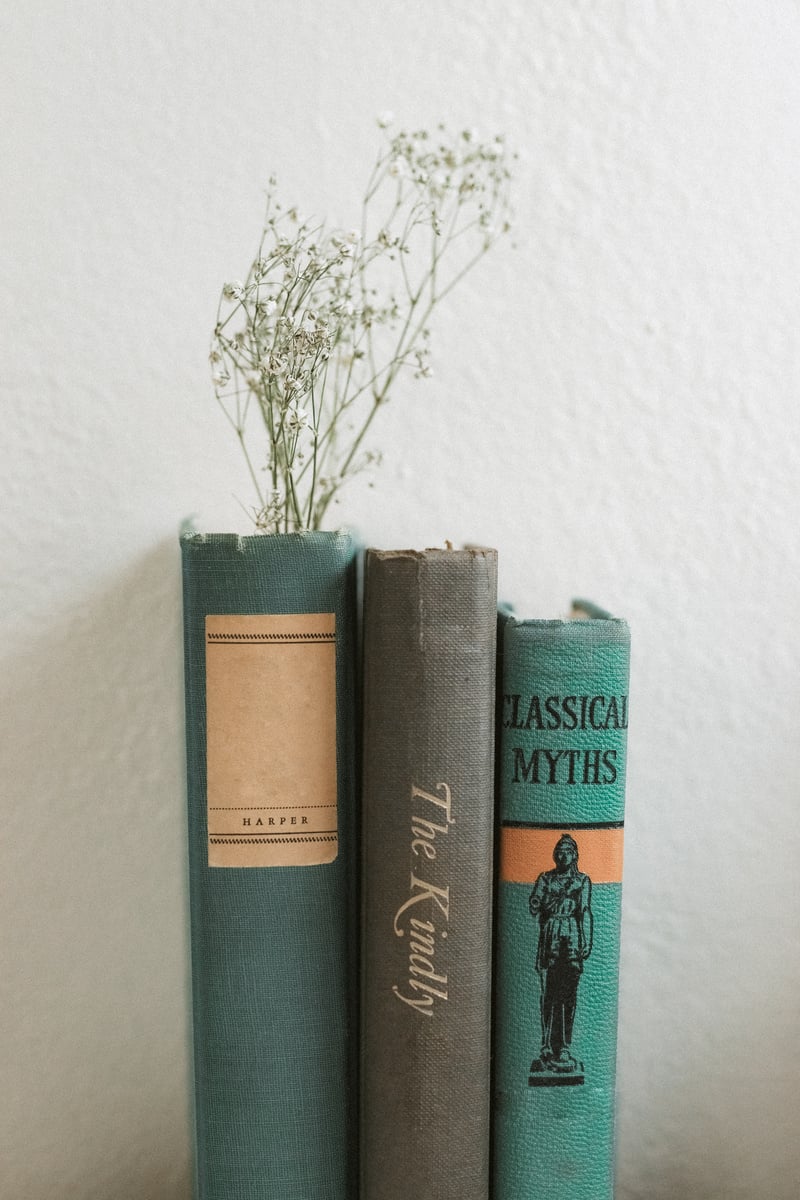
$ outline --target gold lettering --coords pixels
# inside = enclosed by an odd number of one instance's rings
[[[437,789],[444,789],[444,797],[439,797],[420,788],[412,784],[412,800],[419,798],[427,800],[445,810],[448,824],[454,823],[454,819],[451,814],[451,789],[447,783],[443,782],[436,785]]]
[[[435,999],[448,1000],[448,974],[438,972],[435,965],[436,929],[434,921],[439,913],[449,922],[450,896],[449,886],[442,887],[418,878],[412,869],[410,873],[409,895],[396,911],[393,921],[394,936],[405,938],[404,917],[423,902],[431,905],[431,919],[421,919],[417,914],[408,917],[408,977],[403,991],[395,984],[392,988],[394,995],[405,1004],[425,1016],[432,1016]],[[412,783],[411,804],[415,807],[420,800],[435,805],[444,814],[439,822],[416,814],[411,817],[411,852],[414,857],[424,856],[429,862],[437,858],[436,838],[449,833],[449,826],[456,822],[452,812],[452,796],[449,784],[437,783],[435,792],[429,792]]]
[[[396,912],[393,923],[394,931],[397,936],[404,936],[404,931],[399,925],[399,919],[412,906],[425,901],[429,901],[436,904],[449,922],[449,886],[445,888],[439,888],[416,878],[412,871],[410,885],[412,893]]]
[[[410,998],[402,994],[397,986],[393,985],[393,992],[400,1000],[425,1016],[432,1016],[433,997],[429,996],[416,999]]]

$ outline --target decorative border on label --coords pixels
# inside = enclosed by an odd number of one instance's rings
[[[269,837],[261,836],[209,836],[209,843],[217,845],[281,844],[293,844],[298,842],[307,843],[328,843],[337,842],[337,835],[324,836],[302,835],[290,835]]]
[[[334,643],[336,639],[336,633],[315,633],[311,632],[291,633],[249,633],[245,632],[227,633],[219,632],[207,634],[207,644],[254,643],[289,643],[298,642],[321,643]]]

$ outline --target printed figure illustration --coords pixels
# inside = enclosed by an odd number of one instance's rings
[[[578,869],[578,845],[572,836],[565,834],[556,843],[553,853],[555,868],[541,873],[537,879],[529,900],[530,912],[539,927],[536,967],[540,982],[541,1048],[538,1058],[532,1062],[529,1082],[531,1086],[564,1083],[583,1084],[583,1064],[573,1056],[571,1048],[579,985],[584,963],[591,953],[593,937],[593,918],[591,906],[591,879]]]

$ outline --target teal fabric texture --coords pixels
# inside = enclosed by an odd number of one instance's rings
[[[357,546],[347,533],[308,533],[244,537],[185,533],[180,540],[183,559],[190,904],[191,930],[197,1200],[351,1200],[356,1184],[355,1144],[357,1033],[355,1006],[356,956],[356,864],[355,683]],[[336,614],[336,737],[339,850],[335,861],[323,865],[267,867],[209,867],[206,789],[205,618],[209,614],[320,613]]]
[[[493,1196],[498,1200],[609,1200],[613,1193],[614,1103],[626,741],[628,718],[629,636],[627,625],[590,609],[591,619],[570,621],[521,621],[508,614],[500,615],[501,667],[498,702],[499,867],[495,995],[495,1066],[493,1108]]]

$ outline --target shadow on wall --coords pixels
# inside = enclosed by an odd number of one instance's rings
[[[621,1139],[616,1198],[624,1200],[797,1200],[800,1159],[797,1137],[796,1068],[792,1062],[781,1063],[781,1048],[795,1045],[797,1022],[794,997],[788,1005],[777,995],[758,1005],[733,1001],[728,1012],[719,1018],[719,1030],[702,1041],[687,1039],[685,1061],[672,1060],[652,1074],[646,1107],[639,1111],[639,1128]],[[704,980],[697,979],[697,1007],[708,995]],[[758,1069],[769,1061],[770,1071]]]
[[[70,597],[26,645],[16,645],[2,667],[0,694],[5,731],[3,872],[7,913],[0,951],[2,1026],[6,1029],[0,1118],[0,1194],[20,1200],[109,1200],[186,1200],[190,1193],[188,969],[180,584],[178,537],[157,547],[92,593]]]
[[[692,1178],[692,1173],[677,1165],[665,1172],[642,1172],[637,1178],[635,1184],[618,1186],[614,1193],[618,1200],[694,1200],[721,1200],[731,1194],[723,1189],[706,1190],[697,1187]]]

